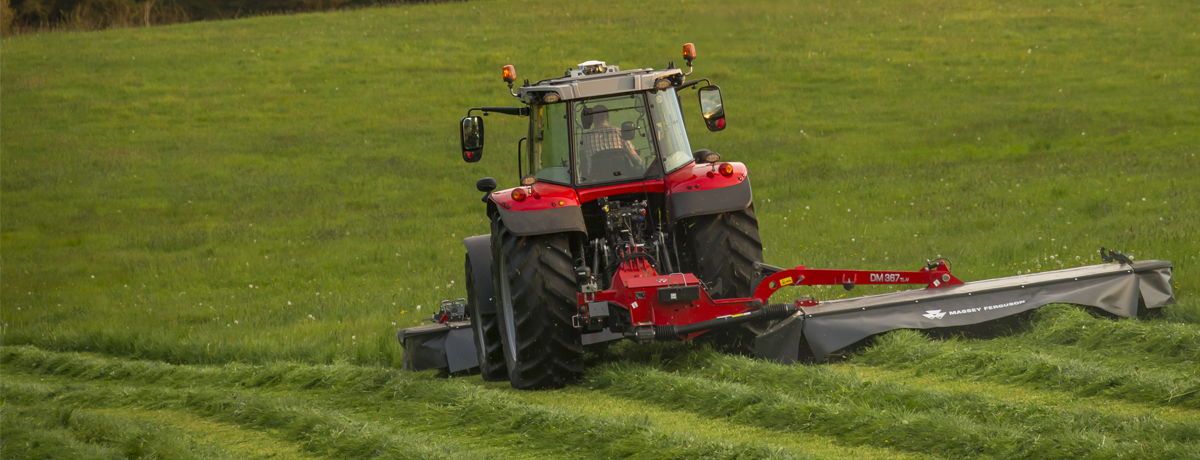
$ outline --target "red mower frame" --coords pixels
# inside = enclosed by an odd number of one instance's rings
[[[963,284],[951,271],[946,259],[935,259],[917,271],[823,269],[810,269],[802,265],[787,270],[762,264],[757,268],[768,273],[758,284],[751,298],[713,299],[693,273],[660,274],[635,251],[620,265],[608,290],[595,291],[591,284],[585,284],[582,292],[577,294],[579,313],[573,320],[575,325],[584,329],[599,329],[593,319],[597,310],[608,316],[608,305],[614,305],[629,312],[634,327],[670,327],[669,331],[682,332],[677,338],[688,340],[708,331],[697,326],[726,327],[732,323],[761,319],[777,319],[791,314],[801,307],[816,306],[821,302],[810,297],[796,301],[794,305],[781,305],[770,311],[763,307],[777,290],[791,286],[841,285],[848,291],[859,285],[900,285],[925,284],[927,290]],[[671,332],[658,332],[659,339],[666,338]],[[750,312],[760,312],[757,318],[751,318]]]

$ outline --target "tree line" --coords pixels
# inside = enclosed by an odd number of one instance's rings
[[[266,14],[324,11],[342,8],[370,6],[386,3],[416,3],[422,0],[0,0],[0,22],[4,35],[43,30],[95,30],[116,27],[133,27],[206,20],[225,19]]]

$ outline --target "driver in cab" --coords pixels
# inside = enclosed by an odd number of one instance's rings
[[[628,160],[631,164],[639,166],[643,165],[643,160],[638,154],[631,141],[623,139],[621,135],[621,129],[610,125],[607,106],[598,105],[593,108],[584,111],[585,125],[587,125],[586,120],[590,116],[592,129],[583,134],[581,144],[581,156],[590,164],[596,162],[596,154],[608,150],[619,150],[620,154],[628,156]]]

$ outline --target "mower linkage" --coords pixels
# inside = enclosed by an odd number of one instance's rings
[[[923,284],[930,289],[964,284],[950,272],[948,261],[941,258],[927,262],[926,266],[917,271],[810,269],[803,266],[787,269],[760,263],[754,265],[758,282],[752,296],[747,298],[713,299],[700,281],[691,273],[658,274],[649,258],[635,251],[622,257],[609,289],[601,291],[590,289],[578,294],[578,314],[572,318],[573,326],[587,332],[597,332],[607,327],[639,342],[691,338],[706,331],[722,329],[748,322],[780,319],[792,315],[800,308],[819,305],[819,301],[806,296],[791,305],[779,304],[763,307],[776,291],[789,286],[840,285],[849,291],[857,285],[882,285]],[[594,274],[582,266],[576,273],[582,285],[594,286]],[[615,324],[614,308],[627,311],[630,324]]]

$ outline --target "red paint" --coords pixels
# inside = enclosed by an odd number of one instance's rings
[[[710,190],[735,185],[745,180],[748,171],[744,164],[735,162],[713,164],[689,164],[669,175],[663,180],[648,180],[628,183],[607,185],[576,190],[568,186],[539,182],[523,188],[527,199],[515,200],[512,195],[515,188],[496,191],[491,194],[491,200],[506,209],[517,211],[533,211],[568,206],[574,206],[603,197],[626,194],[643,193],[671,193],[683,191]],[[729,165],[726,171],[717,171],[718,167]],[[728,170],[729,176],[722,175]]]
[[[580,306],[586,305],[587,301],[609,301],[628,311],[635,326],[686,325],[744,312],[765,305],[774,292],[784,287],[797,285],[892,284],[927,284],[927,288],[933,289],[964,283],[949,272],[949,267],[942,263],[916,271],[871,271],[828,269],[808,269],[803,266],[783,270],[768,277],[756,288],[753,297],[715,300],[701,287],[699,300],[679,302],[659,302],[658,292],[661,288],[699,285],[698,279],[692,274],[660,275],[644,259],[624,262],[614,276],[610,289],[589,296],[579,293],[576,298]],[[818,300],[797,301],[797,306],[808,307],[818,305]],[[692,339],[702,333],[689,334],[685,339]],[[644,293],[644,298],[637,299],[638,292]]]
[[[666,177],[666,187],[670,193],[685,192],[700,190],[708,190],[726,187],[738,184],[748,177],[748,170],[744,164],[737,162],[730,162],[726,163],[706,164],[690,164],[671,174]],[[725,164],[731,165],[730,177],[722,174],[716,174],[718,166]]]
[[[798,266],[793,269],[786,269],[768,276],[755,290],[753,297],[767,302],[773,293],[785,287],[797,285],[843,285],[850,283],[857,285],[879,285],[926,284],[928,288],[939,288],[964,283],[949,272],[949,268],[941,261],[932,270],[926,267],[918,271],[901,271],[885,270],[871,271],[828,269],[808,269],[804,266]],[[944,275],[948,280],[942,281]]]
[[[625,194],[638,193],[662,193],[664,189],[662,180],[648,180],[637,182],[602,186],[598,187],[588,188],[578,190],[579,202],[588,202],[603,197]]]
[[[525,186],[493,192],[490,199],[509,210],[518,211],[531,211],[549,209],[564,206],[578,206],[579,202],[575,190],[569,187],[548,183],[538,182],[531,186]],[[524,190],[527,195],[523,201],[514,200],[512,196],[513,191],[518,188]]]
[[[660,275],[643,260],[624,262],[614,277],[610,289],[595,294],[591,301],[612,301],[628,311],[635,326],[684,325],[714,319],[718,317],[740,313],[750,310],[750,304],[756,303],[755,299],[736,299],[714,300],[701,287],[699,300],[663,303],[658,300],[658,288],[699,285],[699,280],[692,274]],[[585,305],[587,300],[583,294],[577,294],[579,305]],[[638,292],[645,293],[645,298],[639,299],[635,297]]]

